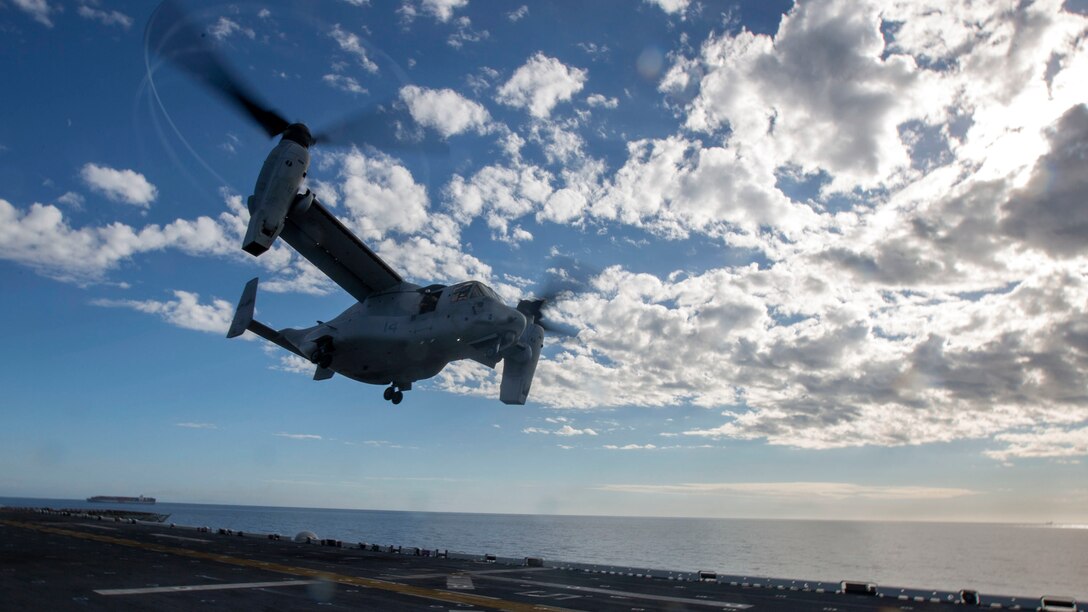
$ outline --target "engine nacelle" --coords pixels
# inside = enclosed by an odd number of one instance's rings
[[[517,345],[509,350],[503,360],[504,364],[500,390],[500,400],[506,404],[522,405],[526,402],[535,373],[543,343],[544,329],[538,324],[528,324],[525,329]]]
[[[253,195],[249,198],[247,203],[251,216],[242,248],[256,257],[268,250],[282,230],[287,215],[295,209],[306,210],[314,197],[308,191],[305,195],[298,193],[307,172],[310,159],[308,149],[295,142],[284,139],[269,154],[260,172]]]

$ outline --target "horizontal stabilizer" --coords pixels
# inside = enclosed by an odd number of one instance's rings
[[[258,278],[254,278],[247,283],[241,297],[231,325],[227,334],[227,338],[233,338],[242,335],[250,325],[253,320]]]

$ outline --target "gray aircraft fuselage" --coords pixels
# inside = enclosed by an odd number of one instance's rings
[[[335,349],[329,369],[354,380],[372,384],[395,384],[403,388],[411,382],[436,376],[451,360],[472,359],[493,367],[500,357],[500,352],[518,340],[526,326],[526,317],[515,309],[503,304],[481,283],[469,281],[422,294],[419,286],[407,282],[355,304],[333,319],[305,329],[287,329],[279,331],[304,354],[312,355],[322,340],[327,339]]]

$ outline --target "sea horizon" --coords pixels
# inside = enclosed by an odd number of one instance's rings
[[[389,512],[472,515],[566,517],[670,519],[775,521],[797,521],[839,523],[885,523],[924,524],[1036,526],[1072,529],[1088,529],[1088,523],[1031,520],[1017,521],[962,520],[954,519],[852,518],[719,516],[693,515],[616,514],[566,513],[495,512],[454,510],[424,510],[321,506],[307,506],[199,501],[162,500],[154,496],[146,496],[156,498],[156,504],[176,504],[233,507],[311,510],[329,510],[375,512]],[[88,501],[88,497],[71,498],[0,496],[0,502],[8,499],[76,502],[83,503],[100,503]],[[101,496],[116,496],[111,494],[101,494]]]
[[[1014,596],[1070,595],[1088,600],[1088,588],[1082,577],[1088,574],[1088,528],[1079,524],[827,519],[745,518],[535,514],[330,508],[186,502],[158,502],[154,504],[94,503],[79,499],[0,497],[0,505],[69,509],[127,509],[169,514],[167,524],[289,536],[306,531],[347,542],[440,549],[467,554],[494,554],[506,558],[540,557],[551,561],[683,572],[711,570],[723,575],[837,583],[842,580],[856,580],[900,588],[954,591],[966,588],[993,595]]]

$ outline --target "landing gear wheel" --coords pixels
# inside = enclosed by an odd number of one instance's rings
[[[320,358],[317,363],[322,368],[328,368],[331,364],[333,358],[331,354],[322,354]]]
[[[393,387],[389,387],[384,391],[383,398],[387,401],[392,401],[394,397],[396,391]]]
[[[392,395],[391,401],[395,406],[401,403],[403,399],[403,393],[397,389]]]

